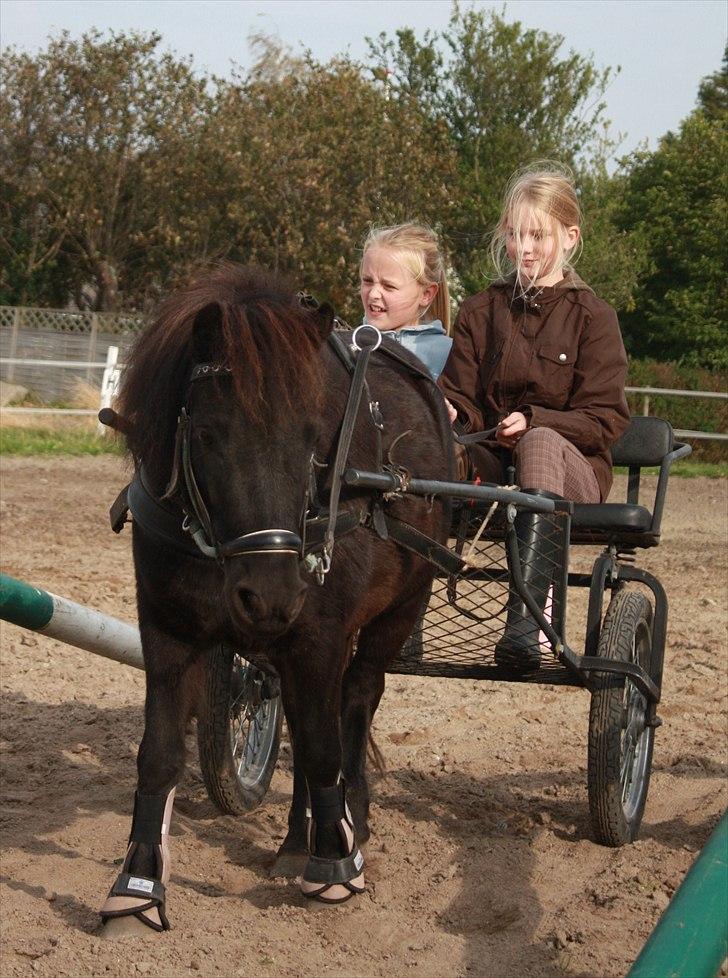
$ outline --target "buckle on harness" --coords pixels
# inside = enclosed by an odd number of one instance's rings
[[[381,345],[382,339],[382,334],[375,326],[365,323],[356,328],[353,332],[351,338],[351,346],[353,350],[360,351],[364,348],[374,351]]]
[[[314,575],[317,584],[321,587],[324,583],[325,577],[331,569],[331,553],[326,547],[318,554],[309,553],[304,559],[304,563],[308,572]]]

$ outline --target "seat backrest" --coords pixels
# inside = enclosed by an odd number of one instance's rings
[[[610,449],[614,466],[642,467],[659,465],[664,457],[673,449],[673,430],[669,422],[656,417],[642,416],[633,416],[629,427]]]

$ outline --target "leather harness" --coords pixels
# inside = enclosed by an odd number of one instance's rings
[[[118,533],[127,521],[130,512],[143,531],[161,543],[192,557],[222,561],[230,557],[260,553],[292,554],[298,556],[321,585],[330,567],[335,540],[361,526],[371,527],[382,539],[390,539],[450,574],[462,569],[462,558],[408,524],[385,513],[377,500],[362,508],[339,512],[339,500],[343,475],[362,395],[366,391],[371,419],[377,430],[377,469],[386,471],[389,467],[383,464],[381,438],[383,423],[378,402],[372,400],[366,379],[366,369],[371,353],[378,348],[421,380],[434,383],[429,373],[406,356],[396,344],[384,341],[375,327],[363,326],[352,332],[333,331],[327,341],[352,377],[334,459],[329,507],[311,511],[310,506],[316,502],[315,460],[311,459],[309,485],[305,491],[299,532],[274,528],[253,531],[223,542],[217,540],[210,516],[197,482],[191,460],[190,443],[192,422],[188,402],[181,408],[176,434],[172,472],[165,494],[160,499],[147,485],[144,467],[138,469],[131,483],[120,492],[110,511],[111,528]],[[228,366],[215,364],[197,364],[190,374],[190,385],[231,371]]]

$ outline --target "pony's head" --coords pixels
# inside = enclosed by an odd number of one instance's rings
[[[296,294],[275,278],[257,269],[226,265],[204,275],[168,299],[155,323],[142,337],[131,354],[120,399],[120,411],[129,426],[128,446],[136,461],[144,465],[156,490],[162,490],[172,471],[177,420],[183,405],[190,418],[189,450],[192,467],[217,540],[228,541],[256,531],[277,529],[300,535],[311,459],[319,434],[324,394],[321,346],[334,324],[331,308],[303,306]],[[293,551],[279,552],[251,551],[224,560],[225,595],[232,619],[242,632],[279,634],[293,622],[302,605],[305,586],[300,567],[300,555]],[[191,380],[195,366],[210,366],[201,379]]]

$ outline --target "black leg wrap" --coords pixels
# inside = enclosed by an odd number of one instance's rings
[[[136,792],[135,799],[132,826],[129,841],[151,845],[160,845],[162,840],[162,829],[164,813],[169,794],[161,795],[144,795]]]
[[[342,778],[338,784],[329,787],[309,789],[309,794],[312,817],[319,826],[333,825],[346,818],[345,803],[345,786]]]
[[[171,817],[174,789],[164,795],[147,795],[136,792],[130,839],[126,856],[120,875],[114,884],[100,912],[104,924],[116,918],[135,917],[141,923],[155,931],[167,930],[170,926],[166,914],[166,891],[165,884],[169,874],[167,839],[169,825],[165,823],[165,811],[167,819]]]
[[[130,897],[144,901],[133,908],[122,910],[102,910],[101,915],[104,925],[108,920],[128,916],[134,916],[146,926],[155,931],[160,932],[171,929],[165,910],[166,894],[164,885],[158,881],[122,872],[117,879],[111,889],[109,897]],[[160,925],[146,916],[142,911],[156,909],[160,919]]]
[[[363,857],[356,844],[354,829],[345,801],[345,784],[342,778],[336,785],[324,788],[309,789],[311,816],[309,827],[309,858],[303,874],[303,881],[316,885],[316,890],[304,891],[305,896],[328,903],[338,903],[364,891],[363,887],[350,882],[361,876],[364,863]],[[340,836],[342,849],[347,854],[339,858],[320,857],[314,854],[316,827],[335,826]],[[327,898],[326,893],[335,885],[342,886],[347,891],[345,896],[334,899]],[[351,842],[347,837],[345,826],[349,828],[351,835]]]

